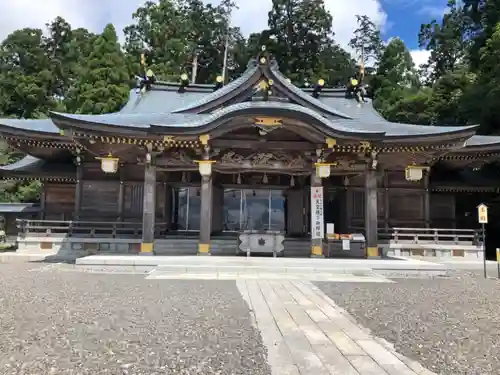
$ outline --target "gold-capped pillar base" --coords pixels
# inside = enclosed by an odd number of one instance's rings
[[[311,248],[311,257],[317,257],[315,258],[322,257],[320,258],[324,257],[323,253],[323,250],[322,246],[317,245],[313,245]]]
[[[148,243],[142,242],[144,243],[141,243],[139,255],[150,256],[154,255],[153,250],[154,243]]]
[[[379,249],[378,247],[368,247],[366,248],[367,258],[372,259],[376,259],[381,258],[380,254]]]
[[[211,255],[210,250],[210,244],[203,243],[199,243],[198,248],[198,255]]]

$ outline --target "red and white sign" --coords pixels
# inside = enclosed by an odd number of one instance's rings
[[[323,199],[323,187],[312,187],[311,190],[311,239],[323,239],[324,235],[324,222]]]

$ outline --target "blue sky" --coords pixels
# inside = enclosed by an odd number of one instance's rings
[[[399,36],[406,44],[411,49],[418,49],[418,34],[421,24],[430,22],[433,19],[440,21],[446,7],[447,0],[381,0],[382,7],[387,15],[384,37],[390,37]]]

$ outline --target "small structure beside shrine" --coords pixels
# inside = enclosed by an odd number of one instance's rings
[[[450,232],[426,239],[439,247],[426,246],[422,252],[437,255],[436,251],[452,254],[458,247],[464,256],[480,258],[481,248],[472,230],[461,235],[456,230],[465,224],[456,220],[456,186],[440,180],[441,176],[488,163],[500,156],[500,137],[476,136],[476,126],[423,126],[388,122],[379,115],[370,102],[347,98],[345,89],[327,89],[321,80],[311,89],[296,88],[279,70],[278,64],[263,50],[240,77],[224,86],[191,84],[184,77],[179,83],[157,82],[146,85],[141,92],[131,91],[129,102],[118,112],[102,115],[85,115],[51,112],[49,118],[41,120],[0,119],[0,136],[12,147],[26,153],[25,159],[0,168],[1,179],[36,179],[44,182],[38,219],[19,222],[19,251],[55,253],[68,252],[80,255],[97,253],[184,254],[212,254],[245,252],[251,242],[251,252],[258,251],[260,246],[270,249],[269,240],[278,241],[273,251],[285,256],[326,256],[326,241],[336,235],[360,234],[365,237],[366,257],[379,257],[383,249],[393,254],[421,248],[404,243],[402,233],[413,228],[428,236],[430,228],[444,228]],[[473,185],[461,186],[466,193],[477,191]],[[241,235],[247,233],[246,246],[241,246]],[[334,233],[325,233],[328,224],[333,224]]]

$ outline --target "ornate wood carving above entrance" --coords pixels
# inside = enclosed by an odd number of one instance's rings
[[[187,151],[183,150],[179,150],[177,151],[172,151],[157,159],[157,164],[164,166],[195,166],[194,157],[190,156]]]
[[[253,153],[246,156],[237,153],[233,151],[228,151],[223,154],[217,164],[217,167],[226,168],[234,168],[279,169],[295,169],[300,170],[310,168],[311,164],[311,161],[306,160],[305,156],[298,154],[294,154],[282,152],[277,152]]]

